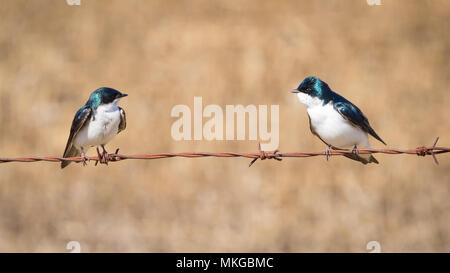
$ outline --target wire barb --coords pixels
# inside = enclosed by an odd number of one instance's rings
[[[272,152],[267,152],[262,150],[261,147],[260,143],[258,143],[259,157],[254,158],[250,163],[249,166],[250,168],[258,159],[262,160],[269,159],[274,159],[278,161],[282,161],[279,154],[278,155],[279,150],[278,149]]]
[[[41,161],[54,162],[71,161],[76,162],[91,161],[95,161],[95,165],[99,164],[105,164],[109,162],[116,162],[129,159],[139,159],[143,160],[169,158],[178,157],[189,158],[212,157],[242,157],[252,159],[249,166],[252,166],[257,160],[274,159],[280,162],[284,157],[301,158],[319,156],[326,156],[328,153],[320,152],[301,152],[281,153],[277,150],[272,152],[262,151],[260,143],[258,143],[258,153],[216,152],[218,153],[205,152],[171,153],[158,153],[134,155],[120,155],[117,148],[114,154],[102,154],[99,150],[97,156],[87,157],[73,157],[69,158],[57,157],[30,157],[8,158],[0,158],[0,163],[17,162],[34,162]],[[436,155],[450,152],[450,148],[446,147],[436,147],[439,137],[437,137],[431,147],[422,146],[412,149],[405,150],[395,149],[377,149],[329,150],[328,156],[335,155],[344,155],[357,152],[359,154],[369,154],[380,153],[392,155],[407,154],[422,156],[431,155],[435,163],[439,164]]]

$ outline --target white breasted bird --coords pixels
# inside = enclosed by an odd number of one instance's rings
[[[386,144],[376,133],[370,125],[368,120],[359,108],[343,97],[331,90],[327,84],[316,77],[307,77],[302,82],[297,89],[292,90],[291,93],[296,93],[300,102],[306,105],[311,132],[322,140],[328,146],[326,150],[327,160],[330,149],[344,149],[353,148],[354,153],[344,155],[347,157],[365,164],[370,163],[379,163],[372,154],[360,154],[356,153],[356,148],[370,148],[368,134],[386,145]]]
[[[83,158],[83,164],[86,165],[86,153],[89,148],[95,146],[101,146],[103,150],[102,155],[97,151],[107,164],[108,155],[104,146],[120,132],[126,128],[126,119],[125,112],[122,108],[118,106],[120,99],[128,95],[120,92],[114,89],[106,87],[102,87],[93,92],[84,106],[77,111],[73,120],[69,136],[63,156],[64,158],[80,156]],[[65,167],[71,163],[71,161],[61,161],[61,168]]]

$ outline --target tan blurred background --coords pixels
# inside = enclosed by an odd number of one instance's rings
[[[110,86],[130,95],[120,103],[127,113],[128,128],[107,146],[111,152],[118,146],[124,154],[155,152],[210,151],[256,151],[257,141],[174,141],[169,132],[174,119],[169,112],[175,104],[193,105],[193,96],[203,96],[203,104],[255,104],[280,105],[280,151],[323,151],[326,147],[310,133],[305,109],[289,91],[306,76],[315,75],[329,83],[332,88],[359,106],[369,118],[373,126],[389,147],[408,148],[431,144],[436,136],[441,136],[440,146],[450,146],[449,115],[450,1],[382,1],[383,6],[369,6],[365,0],[343,1],[199,1],[105,1],[81,0],[81,6],[68,6],[65,1],[9,1],[0,4],[0,157],[62,155],[75,111],[84,104],[91,92],[100,86]],[[341,157],[300,159],[258,162],[248,169],[249,159],[169,159],[149,161],[125,161],[104,166],[73,164],[63,170],[54,162],[0,164],[0,252],[66,252],[66,244],[73,240],[81,242],[81,252],[319,252],[365,252],[368,241],[379,241],[383,252],[450,251],[450,157],[442,154],[439,167],[429,157],[376,155],[381,165],[364,165]],[[372,145],[378,149],[384,146],[372,138]]]

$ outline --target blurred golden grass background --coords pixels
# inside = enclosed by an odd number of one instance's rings
[[[212,1],[204,0],[182,1],[95,1],[81,0],[81,6],[68,6],[65,1],[10,1],[0,4],[0,157],[62,155],[75,111],[84,104],[91,92],[100,86],[110,86],[130,95],[120,103],[127,113],[128,128],[106,146],[112,151],[118,146],[124,154],[155,152],[210,151],[256,151],[257,141],[173,141],[169,131],[175,119],[170,117],[170,109],[177,104],[193,105],[193,96],[203,96],[203,104],[269,104],[280,105],[280,151],[322,151],[326,147],[310,133],[305,109],[289,91],[306,76],[316,75],[360,107],[389,147],[408,148],[431,144],[436,136],[441,136],[440,146],[450,146],[449,115],[450,1],[382,1],[383,6],[368,6],[365,0],[343,1]],[[73,164],[62,171],[56,163],[9,163],[0,165],[0,252],[65,252],[67,241],[80,241],[82,252],[269,252],[343,251],[366,252],[366,243],[376,239],[384,252],[450,251],[450,159],[448,155],[439,156],[440,165],[436,167],[430,157],[376,155],[381,165],[364,165],[341,157],[332,157],[328,163],[323,157],[259,162],[249,169],[247,159],[169,159],[149,161],[125,161],[104,166]],[[372,138],[372,147],[384,147]]]

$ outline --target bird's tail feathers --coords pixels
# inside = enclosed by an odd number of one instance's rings
[[[71,149],[66,150],[63,156],[65,158],[72,157],[76,157],[81,155],[81,152],[73,145],[69,148]],[[61,169],[66,167],[67,166],[72,162],[70,161],[62,161],[61,164]]]
[[[369,130],[369,134],[373,136],[373,137],[381,142],[385,145],[388,145],[380,138],[382,137],[379,137],[375,131],[371,128]]]
[[[371,154],[364,154],[354,153],[350,153],[348,154],[344,154],[344,156],[348,158],[353,160],[358,161],[365,165],[369,163],[374,163],[379,164],[379,163],[375,157]],[[362,147],[370,149],[371,147],[369,143],[368,142],[360,146]],[[332,146],[333,150],[334,149],[342,150],[342,149]]]
[[[379,164],[379,163],[375,157],[371,154],[355,154],[351,153],[353,154],[345,154],[344,156],[348,158],[353,160],[358,161],[365,165],[369,163],[374,163]]]

